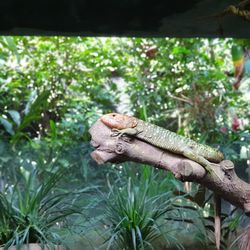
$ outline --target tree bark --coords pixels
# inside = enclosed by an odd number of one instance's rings
[[[156,147],[150,144],[133,137],[112,137],[111,129],[106,126],[99,120],[89,130],[92,138],[91,143],[95,149],[91,154],[92,158],[99,164],[103,164],[107,162],[120,163],[126,161],[131,161],[148,164],[154,167],[163,169],[172,172],[176,178],[182,181],[190,181],[200,183],[235,206],[243,209],[247,215],[250,215],[250,185],[242,180],[236,175],[233,162],[226,160],[219,163],[218,166],[214,166],[213,170],[216,174],[212,175],[206,172],[204,168],[199,164],[180,155],[174,154]]]

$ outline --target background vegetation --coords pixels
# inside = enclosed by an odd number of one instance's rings
[[[249,164],[250,154],[247,150],[250,139],[249,131],[250,125],[249,84],[246,72],[242,72],[241,86],[237,89],[233,88],[235,70],[231,52],[233,46],[247,50],[249,41],[226,39],[186,39],[96,38],[41,37],[0,37],[0,208],[7,213],[0,219],[0,244],[14,244],[32,241],[66,244],[71,249],[196,249],[214,248],[213,229],[213,206],[210,192],[197,185],[178,182],[170,173],[131,163],[126,163],[118,166],[109,164],[99,167],[91,160],[88,129],[100,115],[112,111],[128,113],[204,143],[220,148],[227,158],[234,161],[238,175],[248,182],[250,177]],[[238,249],[234,243],[239,233],[248,223],[244,215],[226,202],[223,206],[223,225],[222,242],[224,249]],[[16,221],[15,230],[10,226],[13,217],[21,219]],[[34,192],[40,186],[47,187],[46,191]],[[46,215],[39,221],[41,211]],[[54,213],[58,215],[52,219],[49,215]],[[48,213],[43,212],[46,206]]]

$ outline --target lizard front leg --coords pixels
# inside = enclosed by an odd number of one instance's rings
[[[113,129],[111,130],[112,132],[111,136],[114,137],[118,136],[117,137],[118,139],[124,136],[124,135],[135,136],[140,132],[136,131],[138,130],[134,128],[127,128],[123,129]],[[126,139],[125,139],[125,141],[129,141]],[[123,137],[125,138],[127,137]]]
[[[210,167],[213,166],[220,167],[220,165],[218,164],[212,163],[208,161],[208,160],[194,152],[193,150],[189,148],[185,148],[183,151],[183,155],[188,158],[202,165],[205,169],[208,172],[212,175],[214,174],[222,181],[221,177]]]
[[[138,133],[137,129],[133,128],[127,128],[123,129],[112,129],[112,133],[111,136],[118,136],[127,135],[136,136]]]

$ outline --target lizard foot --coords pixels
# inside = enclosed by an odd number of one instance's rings
[[[127,133],[122,131],[123,130],[116,129],[112,129],[111,132],[111,137],[117,137],[117,141],[119,139],[121,139],[126,142],[131,142],[132,138],[130,137],[129,136]]]
[[[216,169],[222,168],[221,167],[221,165],[220,164],[212,163],[210,162],[208,165],[204,166],[207,171],[212,175],[213,175],[217,176],[222,182],[222,178],[219,173],[218,174]]]
[[[122,134],[120,130],[116,129],[112,129],[111,132],[111,137],[118,137],[116,136],[120,137]]]

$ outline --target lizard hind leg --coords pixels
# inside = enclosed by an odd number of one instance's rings
[[[183,150],[183,155],[191,160],[192,160],[202,165],[205,169],[210,175],[215,175],[222,181],[221,177],[217,174],[213,168],[216,167],[220,167],[220,165],[218,164],[212,163],[210,162],[202,156],[201,156],[196,153],[191,149],[189,148],[187,148]]]

